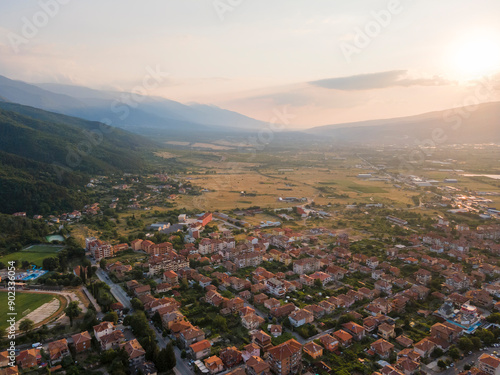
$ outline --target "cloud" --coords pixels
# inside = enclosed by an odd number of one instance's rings
[[[358,75],[325,79],[308,82],[311,85],[328,89],[348,91],[368,90],[385,88],[399,86],[407,87],[414,86],[444,86],[453,83],[439,76],[427,77],[410,77],[407,70],[394,70],[391,71]]]

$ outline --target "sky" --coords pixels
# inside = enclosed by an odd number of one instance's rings
[[[0,3],[0,75],[33,83],[56,83],[78,85],[99,89],[132,90],[141,84],[150,67],[160,69],[167,78],[146,93],[186,103],[196,102],[215,105],[265,121],[273,118],[276,111],[286,111],[292,115],[290,127],[305,127],[411,115],[468,104],[485,76],[496,81],[500,70],[500,2],[496,0],[313,0],[33,0],[5,0]],[[500,100],[499,90],[495,89],[477,99],[482,102]]]

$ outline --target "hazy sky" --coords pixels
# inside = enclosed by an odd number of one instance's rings
[[[475,81],[483,75],[496,75],[500,69],[500,0],[343,0],[45,0],[3,0],[0,4],[0,74],[29,82],[54,82],[108,89],[129,90],[141,83],[148,67],[160,67],[170,78],[150,94],[184,102],[210,103],[263,120],[272,119],[274,110],[287,106],[294,117],[292,126],[309,126],[414,114],[465,104],[474,93]],[[499,100],[498,90],[481,96],[481,101]]]

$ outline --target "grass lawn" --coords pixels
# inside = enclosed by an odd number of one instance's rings
[[[56,253],[63,247],[59,247],[44,245],[33,245],[33,246],[14,253],[8,254],[0,257],[0,261],[7,265],[9,261],[16,260],[20,262],[27,261],[38,266],[42,266],[43,259],[56,255]]]
[[[29,309],[31,313],[39,307],[46,303],[50,302],[55,296],[49,294],[27,293],[16,293],[15,306],[15,312],[17,312],[17,316],[16,319],[19,320],[25,315],[22,313]],[[0,316],[3,317],[0,321],[0,329],[3,330],[8,326],[7,322],[8,312],[9,312],[8,305],[8,292],[0,292]]]
[[[53,253],[57,252],[62,248],[61,246],[43,245],[33,245],[29,247],[22,250],[21,249],[22,252],[37,253]]]

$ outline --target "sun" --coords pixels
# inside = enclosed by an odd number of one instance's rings
[[[500,38],[496,37],[490,33],[478,33],[473,35],[470,35],[458,42],[453,46],[452,61],[454,69],[459,76],[464,79],[473,79],[500,71]]]

